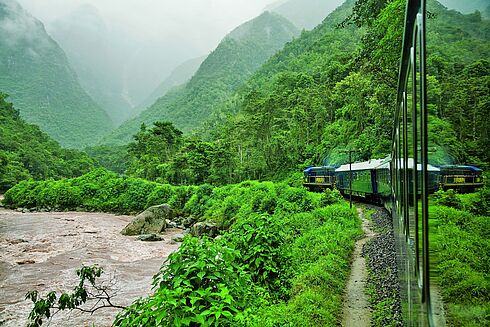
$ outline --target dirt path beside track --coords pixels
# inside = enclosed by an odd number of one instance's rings
[[[370,326],[371,316],[371,311],[369,305],[369,300],[365,290],[368,276],[365,259],[362,255],[361,256],[363,247],[375,234],[370,228],[370,222],[364,217],[362,208],[358,208],[357,210],[362,222],[362,228],[365,234],[363,238],[357,241],[355,246],[351,268],[351,273],[346,287],[346,291],[344,295],[344,300],[342,314],[342,326],[349,327],[366,327]]]
[[[182,232],[177,229],[167,231],[162,242],[144,242],[119,234],[120,230],[131,220],[131,216],[119,216],[101,213],[56,212],[38,213],[22,213],[0,208],[0,326],[16,327],[25,325],[32,303],[24,300],[25,292],[36,289],[44,296],[48,290],[65,291],[72,290],[77,283],[76,271],[82,264],[87,265],[97,264],[104,268],[106,278],[113,276],[118,293],[113,302],[120,305],[129,305],[133,300],[150,292],[152,276],[156,273],[169,254],[177,249],[178,245],[170,241],[172,235]],[[92,316],[76,312],[56,314],[50,326],[93,326],[110,326],[117,310],[103,310],[98,311]]]

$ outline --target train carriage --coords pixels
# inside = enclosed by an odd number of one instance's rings
[[[307,188],[311,191],[322,191],[328,188],[332,190],[335,186],[335,168],[330,166],[320,166],[316,167],[309,167],[304,170],[303,186]]]
[[[482,174],[482,170],[478,168],[473,166],[457,165],[446,165],[440,167],[441,173],[439,177],[438,183],[440,188],[444,190],[453,189],[461,193],[475,192],[479,188],[483,187],[484,183]]]
[[[383,159],[373,159],[368,161],[343,165],[335,170],[336,178],[336,185],[342,194],[352,194],[352,195],[374,200],[378,199],[378,188],[377,183],[376,168],[381,165],[384,161]]]

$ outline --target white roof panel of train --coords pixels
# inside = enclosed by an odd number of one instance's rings
[[[413,169],[414,165],[414,161],[413,158],[408,158],[408,169]],[[440,171],[440,168],[433,166],[429,164],[428,167],[428,171]],[[404,161],[403,159],[399,159],[398,161],[400,164],[399,163],[399,168],[403,169],[404,165]],[[421,171],[422,170],[422,166],[421,164],[417,164],[417,171]]]
[[[374,159],[364,162],[352,163],[352,171],[361,170],[367,170],[374,169],[389,168],[390,161],[386,159]],[[337,172],[345,172],[350,170],[349,164],[345,164],[334,170]],[[414,162],[413,158],[408,158],[408,168],[413,170]],[[428,164],[428,171],[440,171],[440,168]],[[404,164],[404,159],[399,159],[400,164],[400,168],[403,168]],[[422,170],[422,165],[417,163],[417,170]]]
[[[352,170],[365,170],[374,169],[380,165],[384,162],[384,159],[374,159],[364,162],[352,163]],[[350,171],[350,165],[348,164],[344,164],[338,168],[337,167],[336,172]]]

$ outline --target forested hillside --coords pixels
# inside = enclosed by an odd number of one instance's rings
[[[112,124],[106,113],[87,95],[78,82],[76,75],[70,66],[62,49],[47,34],[42,23],[30,15],[13,0],[0,0],[0,91],[10,94],[10,99],[20,112],[21,116],[29,122],[37,125],[64,146],[71,147],[80,147],[95,143],[112,128]]]
[[[360,2],[354,6],[354,1],[348,1],[331,14],[321,25],[288,44],[268,61],[226,101],[219,105],[200,133],[207,142],[194,139],[192,151],[181,147],[186,141],[179,143],[172,154],[163,156],[155,148],[154,144],[169,144],[160,135],[158,128],[142,130],[136,140],[138,152],[133,152],[130,173],[136,176],[176,183],[199,182],[223,183],[248,179],[284,178],[308,165],[328,164],[337,165],[347,162],[346,149],[356,149],[353,160],[365,160],[384,157],[390,154],[403,21],[404,1],[397,0],[380,7],[372,8],[372,2]],[[447,10],[435,1],[429,1],[429,9],[432,14],[428,24],[429,70],[430,138],[431,164],[438,165],[453,163],[476,164],[484,168],[489,166],[490,158],[486,149],[490,146],[489,131],[489,62],[490,54],[489,21],[482,19],[478,13],[466,15]],[[225,160],[219,164],[220,174],[211,173],[216,148]],[[179,180],[170,176],[188,176]]]
[[[244,171],[248,177],[264,177],[294,171],[301,164],[340,164],[348,160],[342,150],[349,148],[359,149],[354,159],[378,158],[389,155],[403,22],[404,1],[390,1],[375,21],[373,8],[363,8],[356,4],[354,14],[340,26],[335,26],[348,16],[353,1],[347,1],[320,26],[291,43],[264,65],[250,80],[248,88],[241,89],[224,111],[238,112],[238,116],[231,114],[226,122],[220,121],[214,127],[223,129],[217,138],[218,142],[230,146],[230,153],[234,153],[234,171]],[[434,164],[455,162],[488,165],[490,158],[485,150],[489,145],[489,125],[485,117],[489,117],[489,80],[488,61],[490,57],[489,22],[476,14],[465,15],[445,9],[434,1],[429,1],[429,10],[434,14],[429,23],[429,91],[431,110],[430,123]],[[360,30],[352,25],[363,26]]]
[[[120,144],[128,143],[131,139],[131,135],[138,131],[142,123],[149,125],[158,120],[169,120],[178,128],[187,133],[200,126],[205,119],[210,115],[218,104],[228,99],[231,94],[258,68],[273,54],[294,37],[298,32],[297,28],[284,18],[276,14],[266,12],[258,17],[240,26],[230,33],[206,59],[189,82],[181,88],[168,93],[134,119],[128,121],[104,139],[101,143]]]
[[[0,93],[0,192],[4,191],[22,180],[32,179],[39,180],[54,179],[79,176],[89,171],[94,165],[93,160],[86,155],[75,150],[69,150],[61,148],[59,144],[42,131],[35,125],[28,124],[19,116],[19,112],[9,103],[5,100],[7,95]]]
[[[198,57],[186,61],[174,69],[168,77],[163,81],[158,86],[150,95],[147,99],[136,107],[131,113],[133,117],[139,114],[148,107],[152,105],[157,99],[163,96],[170,90],[175,87],[179,86],[185,83],[192,78],[206,57]]]
[[[341,117],[340,111],[347,117],[349,114],[346,109],[339,109],[344,101],[351,103],[351,109],[362,103],[371,90],[361,90],[371,86],[366,77],[358,73],[354,74],[357,69],[356,61],[352,60],[360,43],[362,32],[354,26],[338,27],[351,13],[354,1],[347,1],[326,18],[324,22],[312,31],[302,33],[301,37],[288,44],[257,71],[244,88],[234,95],[233,100],[221,107],[221,114],[212,127],[219,134],[215,137],[219,142],[228,146],[230,153],[236,154],[233,158],[234,171],[251,178],[263,178],[300,169],[298,165],[318,163],[324,153],[320,148],[324,142],[339,143],[351,138],[355,139],[363,126],[354,122],[334,132],[326,129]],[[379,112],[378,118],[384,120],[386,141],[388,145],[391,131],[389,126],[391,117]],[[356,88],[350,94],[346,93],[341,84],[336,85],[343,80]],[[385,145],[381,142],[370,148],[374,152],[382,152]],[[368,119],[365,112],[356,118]],[[363,92],[357,95],[355,91]]]
[[[464,14],[467,14],[472,13],[476,10],[483,11],[490,5],[487,0],[467,0],[463,1],[459,0],[440,0],[439,2],[449,9],[453,9]]]

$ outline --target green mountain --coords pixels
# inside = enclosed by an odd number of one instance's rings
[[[0,93],[0,192],[4,191],[22,180],[33,179],[38,180],[55,179],[79,176],[89,171],[93,166],[93,160],[86,155],[76,150],[70,150],[61,148],[59,144],[42,131],[36,126],[25,122],[19,115],[19,111],[15,110],[11,103],[6,102],[5,95]]]
[[[142,123],[149,125],[158,120],[167,120],[172,122],[185,133],[189,133],[201,125],[209,116],[218,104],[224,101],[258,68],[273,54],[299,33],[298,29],[291,23],[284,18],[274,13],[266,12],[254,19],[241,25],[226,36],[214,51],[209,55],[189,82],[180,88],[167,93],[137,117],[126,122],[104,139],[101,143],[118,144],[123,144],[131,141],[131,136],[138,131]]]
[[[240,88],[221,109],[206,129],[214,131],[215,143],[228,146],[228,153],[232,154],[229,170],[234,172],[238,179],[283,177],[307,165],[324,164],[342,164],[348,160],[343,149],[358,149],[354,156],[355,161],[384,157],[390,153],[394,104],[396,100],[397,77],[403,22],[404,0],[386,1],[377,13],[361,7],[352,15],[353,1],[348,1],[329,15],[322,24],[289,43],[253,74],[244,87]],[[486,149],[490,147],[489,100],[490,23],[477,14],[464,15],[455,11],[450,11],[434,1],[429,1],[429,9],[434,15],[428,22],[429,101],[430,105],[431,160],[436,164],[455,162],[489,165],[490,158]],[[354,24],[342,24],[343,28],[337,26],[347,17],[363,24],[360,29]]]
[[[173,88],[181,85],[189,81],[196,72],[206,57],[199,57],[188,60],[176,67],[164,81],[151,93],[149,97],[136,108],[132,112],[132,116],[136,116],[148,107],[152,105],[157,99],[165,95],[169,90]]]
[[[112,123],[107,115],[83,90],[63,51],[57,44],[46,32],[42,23],[33,17],[13,0],[0,0],[0,90],[9,94],[11,100],[19,111],[24,119],[39,126],[43,130],[66,147],[81,147],[95,143],[112,128]]]
[[[301,29],[310,30],[322,22],[325,18],[329,14],[344,2],[345,0],[285,0],[287,1],[281,0],[269,5],[266,9],[277,13],[283,16],[292,22]]]

